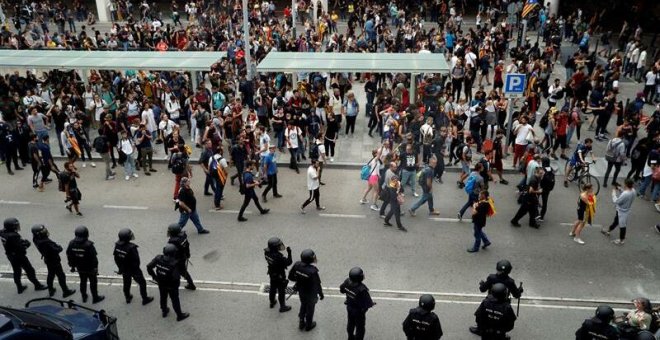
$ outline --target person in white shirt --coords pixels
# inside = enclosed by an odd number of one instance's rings
[[[126,181],[130,180],[131,176],[138,178],[138,174],[136,173],[135,162],[135,157],[136,155],[135,148],[131,139],[127,137],[127,132],[124,130],[122,130],[120,140],[118,146],[118,151],[125,153],[126,158],[124,162],[125,178]]]
[[[646,47],[642,46],[641,48],[642,50],[640,53],[636,66],[635,79],[638,82],[640,82],[642,78],[645,74],[645,68],[647,60],[647,54]]]
[[[293,125],[293,121],[289,120],[285,132],[285,137],[288,149],[290,153],[290,161],[289,168],[294,170],[299,174],[299,170],[297,162],[297,158],[299,143],[299,136],[301,136],[301,131],[299,127]]]
[[[528,120],[526,116],[520,116],[519,119],[519,125],[514,129],[513,133],[515,136],[514,157],[513,162],[513,167],[516,168],[517,163],[525,152],[528,142],[527,138],[530,133],[535,136],[534,128],[528,124]]]
[[[465,65],[474,68],[476,67],[476,63],[477,57],[475,53],[473,52],[472,52],[471,48],[468,48],[465,54]]]
[[[562,90],[563,92],[563,87],[561,86],[560,79],[555,79],[553,84],[549,87],[548,92],[549,93],[548,100],[548,106],[551,107],[556,107],[557,102],[561,96],[562,97],[563,97]]]
[[[317,211],[318,210],[325,210],[326,208],[320,205],[320,193],[319,189],[320,185],[320,181],[318,171],[319,166],[317,160],[312,160],[311,164],[308,168],[307,173],[307,185],[309,192],[309,198],[301,205],[300,209],[302,214],[306,214],[305,209],[312,201],[315,201]]]
[[[645,76],[645,85],[643,91],[646,103],[652,103],[655,95],[656,89],[656,85],[658,82],[659,77],[660,79],[660,74],[658,70],[654,66],[654,68],[648,71]]]

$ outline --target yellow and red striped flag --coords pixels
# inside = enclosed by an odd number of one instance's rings
[[[526,18],[529,14],[539,6],[538,1],[539,0],[527,0],[522,10],[521,18]]]

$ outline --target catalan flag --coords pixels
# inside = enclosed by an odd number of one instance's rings
[[[539,0],[527,0],[524,6],[523,7],[521,16],[522,18],[526,18],[529,14],[539,6],[538,1]]]

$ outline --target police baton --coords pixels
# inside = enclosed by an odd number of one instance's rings
[[[521,295],[518,299],[517,307],[516,316],[519,317],[520,303],[521,297]],[[523,282],[521,281],[519,286],[519,290],[522,290],[523,286]]]
[[[292,289],[291,293],[288,294],[285,300],[286,301],[288,301],[289,298],[297,292],[297,287],[294,285],[292,288]],[[271,289],[273,288],[272,286]]]

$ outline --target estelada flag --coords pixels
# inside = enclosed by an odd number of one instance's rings
[[[522,10],[521,18],[526,18],[532,11],[536,9],[539,4],[538,5],[538,0],[527,0]]]

